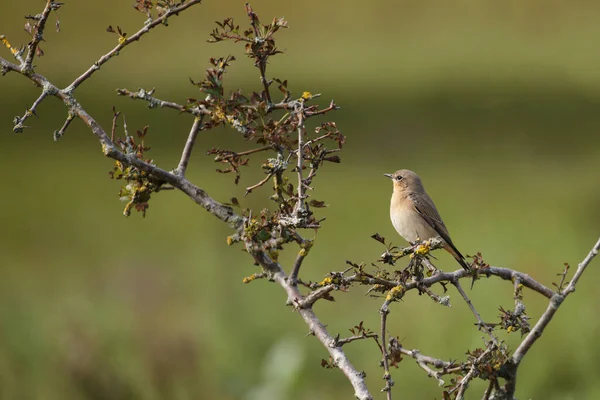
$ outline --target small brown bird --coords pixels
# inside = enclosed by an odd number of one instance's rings
[[[393,180],[393,194],[391,199],[390,216],[393,225],[397,232],[408,242],[413,243],[418,240],[425,240],[440,236],[444,242],[444,249],[452,255],[465,270],[471,271],[463,256],[454,245],[450,237],[449,233],[432,200],[426,192],[419,176],[410,170],[399,170],[392,174],[383,174]]]

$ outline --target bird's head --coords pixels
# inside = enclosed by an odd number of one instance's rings
[[[384,176],[390,178],[393,182],[394,191],[407,192],[421,191],[424,190],[420,177],[417,174],[409,170],[403,169],[395,172],[391,174],[384,174]]]

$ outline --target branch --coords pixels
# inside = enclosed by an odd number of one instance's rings
[[[512,399],[516,388],[516,383],[517,371],[521,361],[541,335],[552,319],[560,306],[564,301],[568,295],[574,292],[576,284],[587,267],[600,250],[600,238],[596,243],[584,259],[579,265],[572,279],[563,292],[555,293],[551,298],[547,308],[540,318],[515,351],[510,359],[504,367],[503,375],[507,380],[505,387],[508,396]]]
[[[267,98],[267,104],[269,108],[272,104],[272,102],[269,88],[270,84],[266,76],[266,72],[267,56],[263,56],[261,57],[257,57],[256,64],[260,71],[261,82],[263,85],[265,94]],[[249,3],[246,3],[246,11],[250,19],[252,28],[253,28],[255,40],[261,41],[265,39],[264,38],[259,27],[259,21],[258,17],[254,12],[252,8]]]
[[[331,284],[320,288],[308,294],[303,300],[298,302],[298,308],[309,308],[313,306],[316,301],[325,297],[332,291],[335,289],[335,285]],[[289,276],[288,279],[289,282]]]
[[[335,344],[341,346],[355,341],[360,340],[371,338],[376,339],[378,338],[378,334],[374,333],[364,333],[360,335],[356,335],[346,338],[342,339],[338,339],[336,338]]]
[[[166,101],[154,97],[155,87],[148,91],[140,87],[137,92],[132,92],[126,89],[117,89],[117,94],[120,96],[126,96],[135,100],[143,100],[149,103],[147,107],[151,109],[154,108],[169,108],[177,110],[183,113],[188,113],[196,116],[205,115],[209,115],[211,112],[203,107],[196,107],[190,108],[174,102]]]
[[[132,154],[125,154],[117,149],[103,128],[87,112],[77,101],[72,94],[60,90],[43,76],[36,73],[25,74],[23,68],[7,61],[0,57],[0,65],[10,71],[20,73],[58,98],[67,106],[72,114],[78,117],[89,127],[99,140],[104,154],[127,165],[132,165],[162,181],[182,191],[195,202],[220,219],[230,224],[235,228],[241,227],[243,218],[233,212],[232,208],[219,203],[207,194],[204,190],[193,184],[183,177],[179,176],[139,159]]]
[[[303,152],[305,131],[304,120],[304,102],[299,102],[296,110],[298,117],[298,126],[297,130],[298,134],[297,166],[298,183],[297,188],[298,202],[295,210],[299,217],[304,212],[304,208],[303,204],[305,196],[304,192],[305,186],[303,179],[303,170],[304,159]]]
[[[181,12],[188,8],[201,3],[202,0],[190,0],[175,7],[170,9],[164,14],[146,25],[133,35],[119,42],[120,43],[110,51],[101,57],[85,72],[71,83],[65,90],[67,92],[71,92],[88,79],[104,64],[119,53],[124,48],[133,42],[139,40],[144,35],[154,28],[164,23],[168,18]]]
[[[386,385],[382,391],[386,392],[386,396],[387,400],[392,400],[392,395],[391,390],[394,383],[391,377],[389,370],[389,361],[387,352],[386,335],[386,330],[387,316],[389,313],[389,305],[393,298],[391,292],[387,297],[379,311],[381,315],[381,338],[382,344],[381,349],[383,358],[383,362],[384,374],[383,378],[386,382]]]
[[[463,400],[466,389],[467,390],[469,382],[476,376],[477,367],[481,362],[493,349],[488,348],[475,360],[474,360],[468,373],[462,378],[457,387],[458,391],[456,398],[456,400]]]
[[[65,121],[62,127],[58,130],[53,132],[53,138],[55,142],[59,140],[64,134],[72,121],[74,119],[74,115],[69,112]]]
[[[316,315],[311,307],[296,309],[308,326],[310,331],[323,345],[328,351],[335,365],[341,370],[351,383],[355,391],[354,396],[360,400],[373,400],[366,385],[364,372],[360,372],[351,364],[341,346],[335,344],[335,338],[330,335],[325,327]],[[298,304],[302,302],[303,297],[297,287],[290,284],[282,266],[278,262],[274,261],[263,252],[252,252],[252,243],[246,243],[246,247],[249,252],[254,255],[256,261],[265,269],[270,272],[274,281],[286,291],[289,304]]]
[[[198,132],[202,129],[202,123],[203,117],[196,116],[192,126],[187,140],[179,163],[177,168],[175,172],[177,175],[184,176],[188,165]]]
[[[575,291],[575,286],[583,273],[593,258],[597,255],[600,250],[600,238],[596,243],[592,249],[585,258],[579,265],[573,277],[567,287],[563,293],[565,296]]]
[[[13,132],[18,133],[22,133],[23,129],[27,127],[23,123],[33,115],[37,117],[36,110],[40,103],[46,98],[49,93],[48,91],[43,90],[39,97],[36,100],[31,107],[32,108],[26,109],[25,113],[22,117],[16,116],[13,121],[15,124],[13,128]]]
[[[298,279],[299,271],[307,253],[305,249],[304,248],[299,251],[299,252],[295,260],[291,271],[289,277],[290,284],[296,286],[297,284]]]
[[[458,280],[452,281],[452,283],[456,288],[459,292],[467,304],[478,321],[479,328],[484,330],[488,334],[494,345],[498,346],[499,344],[498,340],[493,333],[491,327],[483,321],[480,315],[475,308],[467,295],[464,291]]]
[[[37,20],[37,21],[32,32],[32,39],[27,46],[28,50],[27,54],[22,67],[26,71],[33,71],[32,62],[39,44],[39,42],[43,40],[43,32],[45,28],[45,25],[51,11],[60,8],[61,3],[56,3],[52,0],[47,0],[46,5],[43,12],[39,15],[32,18]]]
[[[416,360],[417,364],[424,370],[427,372],[428,376],[433,377],[437,380],[439,385],[442,386],[446,383],[441,378],[443,375],[460,371],[462,367],[451,361],[446,361],[432,357],[423,355],[417,349],[409,350],[404,348],[400,345],[398,349],[401,353],[409,356]],[[427,365],[431,365],[435,368],[442,369],[442,371],[435,371]]]
[[[245,196],[246,196],[252,192],[253,190],[258,188],[264,185],[274,174],[275,173],[271,172],[267,174],[268,175],[256,184],[246,188]]]

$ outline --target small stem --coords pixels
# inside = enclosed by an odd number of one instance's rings
[[[380,310],[381,318],[381,333],[380,333],[382,344],[381,349],[383,358],[383,362],[384,374],[383,378],[386,382],[386,387],[382,390],[385,391],[387,400],[392,400],[392,395],[391,390],[394,383],[391,377],[389,370],[389,363],[387,351],[386,330],[387,316],[389,313],[389,308],[390,300],[386,299]]]
[[[304,156],[303,152],[305,128],[304,123],[304,104],[302,101],[297,108],[298,122],[298,139],[297,162],[297,167],[298,181],[297,188],[298,202],[296,208],[296,212],[302,212],[304,208],[303,204],[305,196],[303,176],[303,168]]]
[[[271,172],[272,173],[267,174],[267,176],[259,182],[256,184],[252,186],[246,188],[245,196],[246,196],[252,192],[255,189],[262,186],[263,185],[267,182],[268,182],[270,178],[275,174]]]
[[[113,112],[114,112],[111,130],[111,142],[114,143],[116,132],[117,120],[121,113],[113,108]]]
[[[180,161],[176,170],[177,175],[185,176],[185,174],[191,155],[198,133],[202,128],[202,123],[203,117],[195,117],[194,121],[189,133],[188,138],[184,147]]]
[[[125,39],[107,53],[98,59],[90,68],[77,78],[65,89],[65,92],[71,93],[80,85],[94,74],[104,64],[115,56],[124,48],[133,42],[137,41],[144,35],[154,28],[164,23],[164,21],[174,15],[177,15],[188,8],[201,3],[202,0],[190,0],[175,7],[170,9],[164,14],[146,25],[133,35]]]
[[[498,346],[499,342],[493,333],[492,328],[487,325],[482,319],[480,315],[473,305],[471,301],[463,289],[458,280],[453,280],[452,283],[457,289],[467,304],[478,321],[478,324],[481,330],[482,329],[488,334],[494,345]]]
[[[48,19],[49,15],[53,8],[54,4],[54,0],[47,0],[46,5],[39,19],[38,19],[32,32],[33,37],[32,38],[28,45],[28,51],[23,65],[22,66],[24,71],[32,71],[33,67],[32,66],[33,60],[40,41],[43,40],[43,33],[47,19]]]
[[[60,130],[54,132],[53,138],[55,142],[59,140],[64,134],[66,130],[67,129],[74,118],[73,114],[69,112],[69,113],[63,125],[60,129]]]

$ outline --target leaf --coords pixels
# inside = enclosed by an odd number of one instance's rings
[[[339,156],[335,155],[333,156],[328,156],[323,158],[323,160],[335,163],[341,163],[341,158]]]
[[[375,233],[375,234],[371,236],[371,238],[385,245],[385,238],[380,235],[377,233]]]
[[[316,200],[311,200],[309,203],[310,206],[317,208],[324,208],[328,206],[328,205],[325,204],[325,202]]]

